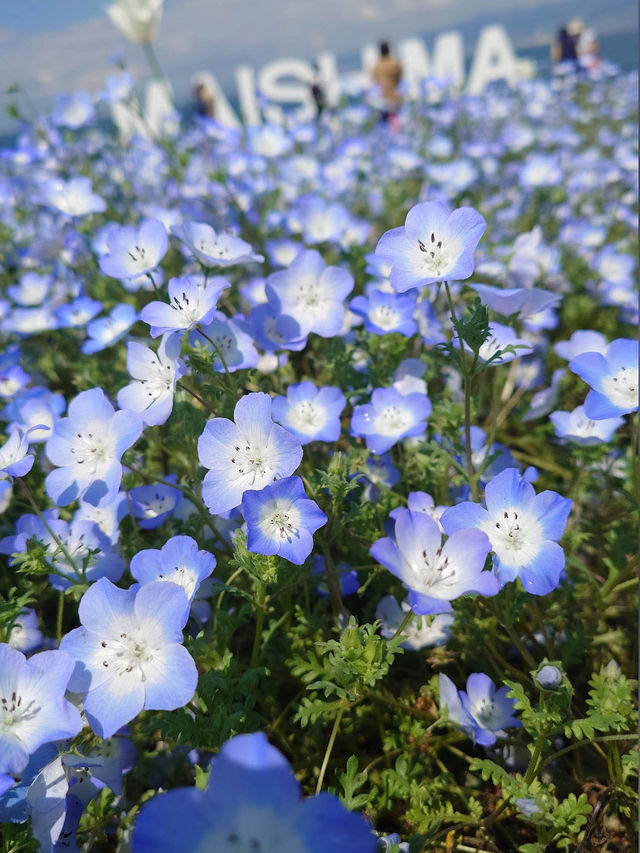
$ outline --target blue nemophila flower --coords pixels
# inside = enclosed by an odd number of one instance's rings
[[[90,321],[99,314],[103,307],[102,303],[87,297],[78,297],[70,302],[57,308],[55,314],[59,328],[81,327],[86,325]]]
[[[266,292],[270,303],[277,305],[279,313],[292,317],[298,324],[303,335],[313,332],[323,337],[332,337],[340,332],[343,326],[345,314],[344,301],[353,288],[354,281],[350,272],[339,267],[327,266],[318,252],[314,250],[307,250],[299,253],[287,269],[273,273],[266,280]]]
[[[215,556],[206,551],[198,549],[197,542],[189,536],[180,535],[170,538],[161,549],[145,549],[132,556],[130,567],[131,575],[142,584],[154,581],[174,582],[184,588],[189,604],[191,603],[202,580],[210,576],[216,564]]]
[[[44,387],[36,386],[23,392],[8,404],[2,412],[4,418],[13,422],[10,426],[10,430],[14,429],[14,424],[21,430],[29,434],[25,436],[29,444],[45,441],[51,435],[51,430],[56,419],[61,416],[66,406],[66,402],[62,395],[52,393]]]
[[[259,364],[259,356],[252,337],[239,326],[238,322],[226,317],[221,311],[216,311],[207,323],[203,324],[190,335],[190,343],[200,345],[207,350],[213,350],[213,369],[218,372],[233,371],[255,367]]]
[[[102,506],[111,503],[117,494],[122,476],[121,456],[138,438],[142,431],[142,422],[136,414],[127,410],[115,411],[100,387],[79,393],[69,404],[68,417],[58,420],[46,445],[47,457],[57,468],[48,474],[45,483],[47,492],[57,505],[65,505],[80,498],[94,505]]]
[[[376,289],[370,289],[368,296],[360,295],[351,300],[349,307],[352,312],[364,318],[365,329],[372,334],[383,335],[389,333],[398,333],[410,337],[417,332],[417,325],[413,317],[417,298],[417,294],[409,294],[405,296],[395,293],[389,293]]]
[[[499,737],[506,736],[505,728],[522,726],[521,721],[514,716],[514,700],[507,698],[508,687],[496,688],[494,682],[484,673],[472,673],[467,680],[466,691],[458,691],[449,677],[441,673],[439,679],[440,707],[448,709],[448,718],[462,728],[475,742],[485,746],[493,745]]]
[[[28,608],[23,608],[18,616],[14,621],[8,636],[8,644],[14,648],[26,654],[31,652],[43,645],[44,636],[38,627],[39,623],[38,617],[34,609]]]
[[[185,222],[171,228],[171,232],[181,240],[187,248],[204,267],[226,267],[241,263],[263,262],[263,255],[255,254],[249,244],[235,235],[225,232],[216,232],[209,224],[198,222]]]
[[[196,325],[209,323],[214,315],[219,297],[222,291],[230,286],[229,282],[221,277],[215,277],[205,282],[204,276],[197,275],[173,278],[168,281],[169,303],[154,301],[145,306],[141,313],[141,320],[150,325],[152,338],[171,332],[193,329]]]
[[[572,443],[585,446],[597,444],[608,443],[617,429],[624,424],[624,418],[616,417],[600,419],[593,419],[586,416],[584,406],[579,406],[571,412],[565,411],[555,411],[550,414],[549,418],[553,424],[557,436]]]
[[[426,420],[432,409],[431,402],[425,394],[419,393],[402,394],[394,387],[383,389],[377,389],[372,393],[371,403],[355,406],[351,422],[351,434],[365,437],[367,446],[374,453],[382,455],[401,439],[422,435],[426,428]]]
[[[585,415],[596,420],[612,418],[636,411],[638,407],[638,340],[618,338],[609,344],[604,354],[597,352],[583,353],[572,360],[569,364],[569,368],[591,386],[584,404]]]
[[[197,682],[197,671],[193,659],[184,647],[182,631],[188,615],[187,597],[182,587],[172,583],[152,582],[127,590],[120,589],[103,578],[91,586],[80,601],[78,614],[82,625],[64,636],[60,645],[76,662],[69,684],[69,690],[85,694],[84,712],[93,730],[103,738],[108,738],[144,709],[173,710],[183,706],[192,698]]]
[[[453,613],[445,612],[431,617],[415,615],[413,619],[402,631],[403,642],[402,647],[408,650],[418,650],[428,646],[438,646],[443,645],[450,639],[455,618]],[[382,621],[380,632],[383,637],[390,639],[396,634],[406,616],[412,609],[407,599],[400,604],[392,594],[382,597],[376,608],[376,618]]]
[[[225,512],[240,505],[243,493],[248,489],[261,489],[273,481],[291,475],[299,465],[302,457],[302,449],[299,439],[273,422],[271,415],[271,398],[265,393],[251,393],[239,399],[234,411],[235,422],[222,418],[214,418],[207,423],[198,443],[199,462],[210,471],[204,477],[202,492],[203,500],[213,514]]]
[[[8,439],[0,448],[0,480],[16,476],[21,477],[27,474],[33,466],[34,456],[28,453],[29,443],[28,430],[24,432],[18,428],[14,428],[11,432]],[[39,424],[35,429],[41,428]]]
[[[414,206],[407,215],[404,226],[392,229],[383,234],[377,245],[375,255],[391,266],[390,281],[395,291],[400,292],[445,280],[459,280],[467,278],[472,274],[474,266],[473,254],[486,227],[485,219],[473,208],[459,208],[453,211],[438,202],[426,202]]]
[[[113,549],[113,544],[94,522],[76,518],[70,523],[57,517],[57,509],[45,511],[42,519],[34,514],[23,514],[16,523],[16,534],[0,539],[0,553],[13,554],[26,552],[28,539],[35,538],[44,546],[48,561],[56,572],[49,575],[49,581],[55,590],[66,590],[74,583],[91,582],[103,577],[116,581],[121,577],[124,567],[122,559]],[[59,543],[63,545],[66,552],[61,551]]]
[[[103,198],[93,192],[90,178],[85,177],[71,178],[68,182],[58,176],[45,181],[41,187],[42,196],[45,203],[59,211],[70,216],[80,216],[96,212],[105,212],[107,205]]]
[[[270,555],[276,554],[298,565],[302,565],[313,549],[313,533],[327,522],[327,517],[320,509],[316,503],[307,497],[302,481],[299,477],[286,477],[266,486],[258,491],[250,490],[245,491],[242,498],[241,511],[247,525],[247,549],[251,552]]]
[[[402,581],[409,591],[409,601],[412,609],[419,614],[444,612],[450,608],[442,605],[470,592],[493,596],[498,590],[497,581],[491,572],[483,572],[486,557],[491,547],[487,536],[478,530],[466,529],[458,532],[443,544],[441,531],[437,522],[424,512],[415,512],[402,508],[394,512],[394,538],[387,537],[377,540],[370,549],[371,556]]]
[[[22,389],[31,382],[31,377],[18,365],[11,365],[0,372],[0,397],[5,398],[10,398],[16,395]]]
[[[75,736],[83,728],[79,712],[64,696],[73,668],[73,660],[63,651],[45,651],[26,659],[22,653],[2,642],[0,646],[0,773],[19,774],[26,766],[30,755],[39,747],[49,742]]]
[[[102,272],[111,277],[121,279],[129,279],[150,273],[157,267],[169,248],[169,242],[167,232],[163,223],[155,219],[146,219],[137,228],[132,226],[115,226],[110,229],[106,238],[107,252],[98,259]]]
[[[357,573],[355,569],[350,568],[348,564],[341,562],[335,568],[335,574],[339,584],[341,595],[350,595],[356,593],[360,587],[360,583]],[[319,596],[324,598],[328,598],[330,594],[326,577],[326,564],[323,556],[319,555],[315,555],[311,561],[311,571],[312,577],[319,579],[316,586],[316,591]]]
[[[339,388],[328,386],[318,388],[309,380],[288,386],[286,396],[275,397],[272,402],[272,410],[274,419],[297,437],[303,445],[316,440],[333,442],[339,438],[341,431],[340,416],[346,404],[346,398]]]
[[[94,320],[87,325],[87,333],[90,337],[81,347],[83,354],[88,355],[101,351],[115,343],[122,338],[137,321],[138,317],[134,307],[128,304],[120,304],[115,306],[107,317],[102,317]]]
[[[480,348],[478,354],[481,361],[488,362],[493,366],[504,364],[522,356],[530,354],[533,350],[531,343],[517,336],[515,331],[511,327],[495,322],[489,324],[490,335]],[[510,346],[514,348],[514,352],[505,352],[495,359],[496,353]],[[458,346],[458,337],[454,336],[454,343]],[[471,353],[470,348],[465,343],[465,349]]]
[[[562,298],[562,294],[531,287],[513,288],[509,289],[480,284],[470,284],[469,286],[478,293],[483,303],[489,308],[507,317],[514,314],[523,319],[549,308],[558,305]]]
[[[348,812],[337,798],[326,793],[302,801],[300,787],[285,757],[269,743],[262,732],[235,736],[226,742],[212,763],[208,789],[180,788],[162,794],[144,805],[137,819],[132,838],[132,853],[182,853],[186,850],[210,850],[219,853],[239,853],[244,850],[268,853],[375,853],[376,840],[367,822],[360,814]]]
[[[146,425],[159,425],[165,423],[170,416],[173,406],[173,397],[177,381],[187,373],[187,368],[180,356],[181,343],[179,334],[171,334],[163,336],[156,353],[148,347],[136,342],[129,342],[127,348],[127,368],[134,381],[120,390],[117,396],[118,407],[137,413]]]
[[[608,342],[604,335],[599,332],[592,330],[578,330],[572,334],[569,340],[557,342],[553,347],[556,354],[565,360],[570,361],[582,353],[598,352],[604,355],[608,346]]]
[[[182,498],[182,493],[178,488],[174,488],[168,483],[177,483],[177,477],[174,473],[166,476],[166,482],[137,487],[130,489],[129,494],[133,516],[137,519],[141,529],[154,529],[160,526],[174,510]]]
[[[434,520],[438,525],[441,531],[440,519],[446,507],[441,505],[436,505],[433,496],[424,492],[410,492],[407,498],[407,505],[409,510],[416,513],[420,512],[424,513]],[[395,518],[398,512],[398,508],[390,513],[391,518]]]
[[[258,347],[267,352],[282,350],[300,351],[305,348],[307,341],[307,334],[302,332],[301,326],[296,319],[289,315],[281,312],[277,303],[263,303],[254,307],[250,312],[246,326],[253,336]]]
[[[23,769],[19,773],[17,780],[12,776],[0,775],[0,823],[23,823],[28,820],[30,813],[30,806],[27,799],[29,788],[44,766],[57,757],[58,753],[58,748],[54,742],[47,742],[38,748],[32,753]]]
[[[51,116],[52,120],[56,125],[73,129],[77,129],[90,122],[93,118],[95,114],[95,109],[90,95],[85,90],[79,90],[71,94],[63,94],[58,96]]]
[[[54,282],[53,276],[49,275],[42,275],[32,272],[27,272],[20,277],[19,285],[9,285],[6,289],[6,294],[15,302],[22,306],[33,306],[40,305],[49,293]]]
[[[485,487],[485,508],[476,503],[464,502],[446,510],[441,519],[442,526],[449,535],[466,528],[476,528],[486,533],[489,538],[494,555],[494,569],[501,586],[520,577],[525,590],[535,595],[545,595],[558,585],[565,562],[564,550],[556,543],[561,538],[573,502],[552,491],[546,491],[536,494],[532,485],[514,468],[508,468],[498,474]]]

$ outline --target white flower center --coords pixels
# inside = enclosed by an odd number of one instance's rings
[[[574,428],[576,434],[586,437],[591,436],[599,432],[599,424],[597,421],[590,419],[585,416],[580,416],[575,422]]]
[[[388,331],[397,327],[399,323],[399,316],[397,311],[391,307],[386,305],[380,305],[371,310],[369,314],[370,321],[380,328],[384,329]]]
[[[534,560],[538,554],[543,540],[543,532],[540,522],[529,513],[518,507],[512,507],[493,516],[484,528],[499,559],[507,565],[525,565]]]
[[[410,413],[395,406],[388,406],[376,415],[374,421],[374,427],[378,434],[388,436],[397,435],[405,431],[412,425],[413,419]]]
[[[187,328],[197,323],[200,318],[199,305],[199,300],[189,300],[184,291],[180,296],[174,295],[171,300],[170,305],[173,310],[180,313],[180,320],[182,327]]]
[[[143,518],[155,518],[159,515],[168,511],[172,504],[169,496],[158,492],[156,492],[153,497],[147,500],[138,500],[136,501],[142,509],[143,513]]]
[[[325,410],[311,401],[302,401],[293,406],[289,413],[289,423],[297,430],[305,434],[313,434],[324,425],[326,418]]]
[[[270,539],[285,540],[290,543],[299,536],[300,515],[290,500],[276,499],[265,504],[260,514],[259,526],[263,533]]]
[[[472,711],[473,716],[483,727],[491,730],[500,725],[500,715],[497,713],[494,701],[483,697],[479,702],[474,705]]]
[[[439,235],[432,231],[425,241],[418,240],[418,248],[422,256],[422,263],[429,273],[441,276],[453,267],[453,260],[450,249]]]
[[[310,311],[315,316],[326,300],[315,278],[308,278],[303,280],[293,289],[293,300],[297,308]]]
[[[615,375],[606,376],[602,381],[602,387],[605,394],[611,402],[623,408],[633,407],[637,405],[638,401],[638,368],[622,366]]]
[[[268,853],[307,853],[308,847],[287,822],[270,808],[254,806],[242,806],[228,818],[227,826],[218,826],[205,836],[196,849],[195,853]]]
[[[113,458],[113,452],[109,442],[105,442],[96,432],[77,432],[73,440],[73,444],[70,448],[70,452],[74,457],[75,464],[84,466],[84,471],[90,475],[94,475],[98,469]],[[104,425],[100,425],[99,428],[104,430]],[[96,431],[96,426],[92,428]]]
[[[24,697],[14,690],[9,694],[7,689],[7,696],[0,696],[0,733],[8,734],[12,727],[18,725],[23,721],[32,719],[41,710],[35,699],[29,699]],[[14,734],[18,736],[14,729]]]
[[[152,377],[148,379],[140,380],[141,384],[145,386],[144,390],[148,398],[147,407],[156,402],[160,397],[173,392],[175,373],[175,364],[171,362],[162,363],[156,354],[152,370]]]
[[[272,459],[267,446],[253,444],[247,439],[241,437],[232,445],[230,461],[234,465],[237,475],[247,481],[247,488],[263,488],[269,481],[278,479],[279,475],[275,470]]]
[[[120,676],[137,670],[141,681],[147,681],[143,666],[153,660],[153,650],[142,636],[142,632],[138,628],[134,633],[130,634],[123,632],[116,638],[101,641],[102,659],[102,666],[109,670],[110,674]]]
[[[195,248],[201,252],[201,253],[214,258],[225,259],[229,259],[231,257],[228,246],[218,240],[219,239],[208,240],[201,238],[195,242]]]
[[[442,556],[442,547],[438,547],[434,555],[422,549],[417,565],[411,565],[417,583],[410,586],[415,589],[437,597],[437,589],[441,587],[449,587],[457,583],[456,579],[456,569],[450,564],[448,555]]]
[[[129,265],[141,273],[149,268],[150,264],[149,260],[147,257],[146,248],[135,245],[127,250],[127,253],[132,263]]]
[[[183,587],[188,598],[191,599],[194,593],[196,585],[198,581],[198,577],[195,571],[191,568],[187,566],[175,566],[158,575],[158,580],[177,584]]]

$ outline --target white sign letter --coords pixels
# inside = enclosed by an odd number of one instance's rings
[[[510,41],[506,32],[501,25],[492,25],[485,28],[481,31],[474,55],[468,83],[467,90],[470,94],[478,94],[483,91],[487,83],[497,80],[504,79],[513,87],[518,79],[517,61]]]
[[[288,60],[276,60],[265,65],[261,70],[258,76],[258,88],[265,97],[277,104],[300,104],[306,106],[308,110],[312,110],[313,102],[310,87],[310,83],[313,77],[313,70],[310,64],[304,60],[290,59]],[[277,109],[268,111],[277,119],[282,116],[282,111]],[[298,82],[283,82],[281,78],[295,78]]]

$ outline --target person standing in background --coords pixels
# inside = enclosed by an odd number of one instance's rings
[[[206,72],[201,72],[193,77],[192,82],[192,90],[195,103],[194,106],[196,115],[209,118],[213,118],[215,109],[214,94],[214,85],[212,77]]]
[[[326,104],[325,94],[323,82],[318,65],[315,61],[313,64],[313,76],[310,82],[310,88],[316,111],[316,120],[319,120],[325,108]]]
[[[599,52],[599,44],[596,32],[591,26],[584,28],[580,34],[577,45],[578,59],[583,68],[590,72],[597,71],[601,65],[601,60]]]
[[[403,71],[400,62],[391,54],[388,42],[384,41],[380,43],[380,57],[372,71],[372,78],[381,88],[382,92],[383,106],[381,120],[387,123],[392,123],[402,103],[402,96],[398,88],[402,78]]]

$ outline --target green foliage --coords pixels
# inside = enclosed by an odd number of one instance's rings
[[[367,774],[364,772],[358,772],[358,757],[352,754],[347,761],[345,772],[338,771],[336,775],[341,789],[340,798],[346,807],[351,810],[355,810],[360,809],[367,805],[372,792],[357,793],[365,784],[367,780]]]
[[[402,638],[386,641],[376,632],[380,623],[358,625],[353,617],[338,640],[316,643],[319,655],[312,652],[306,660],[296,659],[292,672],[307,684],[307,689],[313,691],[322,691],[326,697],[337,696],[341,699],[356,701],[365,693],[367,687],[372,687],[387,674],[395,656],[403,652],[400,646]]]

